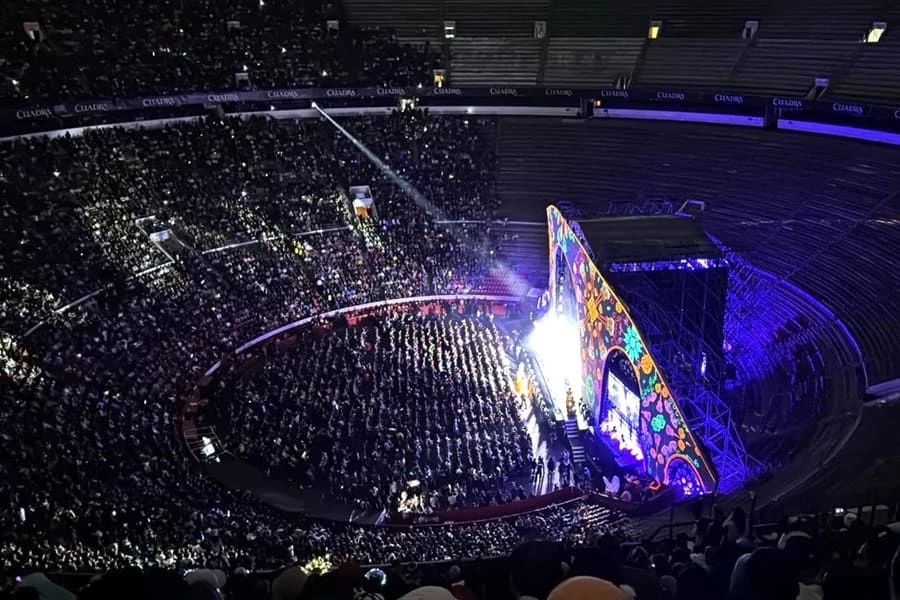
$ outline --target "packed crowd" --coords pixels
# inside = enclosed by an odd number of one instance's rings
[[[4,491],[2,564],[95,570],[130,564],[201,565],[240,555],[249,568],[290,563],[289,540],[306,526],[211,484],[187,459],[172,430],[178,402],[211,363],[265,330],[331,308],[384,298],[459,291],[491,267],[491,258],[463,230],[450,231],[363,159],[361,152],[324,123],[254,119],[185,123],[154,130],[110,129],[51,139],[29,139],[0,145],[0,247],[5,259],[0,266],[0,452]],[[415,186],[454,169],[460,202],[492,206],[490,183],[471,175],[493,156],[473,140],[488,123],[405,112],[370,123],[369,119],[343,120],[364,143],[399,148],[405,139],[415,151],[398,170]],[[358,235],[359,224],[348,218],[342,191],[355,182],[372,185],[380,219],[366,230],[376,241]],[[373,533],[367,560],[381,560],[390,543]],[[449,214],[460,214],[451,195],[434,195],[435,203]],[[95,290],[100,292],[67,310],[57,310]],[[427,546],[445,557],[452,553],[434,541]]]
[[[333,330],[305,329],[294,348],[250,374],[222,381],[221,412],[230,425],[229,448],[263,466],[307,484],[326,480],[337,497],[366,509],[390,508],[421,512],[503,503],[530,494],[514,481],[532,472],[532,440],[526,432],[511,383],[513,375],[505,349],[512,346],[488,315],[397,313],[384,317],[368,317],[359,325]]]
[[[347,226],[341,190],[360,183],[372,186],[380,220],[378,233],[386,250],[369,249],[364,262],[359,244],[335,232],[308,243],[321,255],[339,256],[316,281],[347,284],[332,300],[341,305],[340,293],[364,296],[373,272],[390,281],[400,281],[390,292],[461,288],[467,275],[484,268],[492,256],[474,240],[472,225],[448,229],[435,223],[441,215],[431,216],[329,124],[323,122],[261,119],[208,120],[149,130],[108,129],[52,139],[27,139],[0,145],[0,250],[6,259],[0,267],[0,330],[18,334],[47,316],[50,311],[99,288],[168,262],[179,249],[207,251],[230,244],[262,240],[291,247],[291,254],[302,255],[308,238],[291,238],[301,233]],[[440,117],[408,110],[388,117],[346,119],[342,124],[381,156],[443,213],[485,215],[497,204],[486,170],[493,166],[493,154],[481,133],[492,125],[487,121]],[[168,230],[174,234],[168,245],[151,243],[150,234]],[[403,244],[403,254],[389,249]],[[452,188],[441,193],[441,181]],[[458,245],[470,250],[456,253]]]
[[[117,4],[114,11],[98,0],[74,3],[14,2],[5,6],[0,21],[0,99],[21,103],[124,96],[238,89],[241,85],[261,88],[354,85],[409,86],[432,84],[434,68],[439,66],[439,55],[426,45],[412,46],[401,42],[388,32],[351,28],[341,18],[341,8],[332,2],[283,0],[201,0],[187,4],[170,1],[151,3],[133,0]]]

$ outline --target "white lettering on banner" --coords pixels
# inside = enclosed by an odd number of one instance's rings
[[[300,92],[296,90],[271,90],[267,92],[267,98],[271,99],[288,98],[295,99],[300,98]]]
[[[74,113],[95,112],[104,112],[113,110],[115,106],[105,103],[79,103],[74,106]]]
[[[356,90],[350,89],[330,89],[326,90],[326,97],[353,97],[357,96]]]
[[[240,100],[238,94],[234,93],[227,93],[223,94],[211,94],[207,96],[207,101],[211,103],[232,102],[236,102]]]
[[[610,97],[629,98],[629,92],[626,90],[601,90],[601,97]]]
[[[832,110],[836,112],[855,114],[859,115],[863,114],[864,110],[863,106],[854,104],[845,104],[835,102],[832,106]]]
[[[16,112],[17,119],[49,118],[53,116],[51,110],[48,108],[39,108],[37,109],[30,109],[20,110]]]
[[[685,94],[682,92],[670,92],[660,91],[655,94],[657,99],[670,100],[674,100],[685,101]]]
[[[376,94],[380,96],[385,95],[390,95],[395,96],[404,95],[407,91],[403,88],[392,87],[390,88],[382,88],[378,87],[380,88],[376,88]]]
[[[180,99],[176,97],[157,97],[155,98],[143,98],[141,102],[143,107],[162,106],[175,106],[180,104]]]
[[[797,99],[777,98],[772,99],[773,106],[785,108],[803,108],[803,104],[801,100]]]
[[[501,95],[508,96],[518,96],[518,90],[515,88],[490,88],[489,92],[491,96],[497,96]]]
[[[573,89],[566,89],[550,88],[545,90],[545,96],[566,96],[568,97],[573,95]]]
[[[714,96],[714,101],[717,102],[723,103],[744,104],[744,97],[740,95],[729,95],[716,93]]]
[[[463,95],[462,89],[458,88],[435,87],[433,90],[433,95]]]

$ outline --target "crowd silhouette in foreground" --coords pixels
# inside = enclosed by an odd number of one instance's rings
[[[116,569],[95,577],[21,571],[18,587],[13,579],[7,581],[8,592],[16,597],[99,598],[229,598],[237,600],[368,599],[631,600],[850,600],[858,598],[896,600],[900,593],[896,583],[900,568],[900,523],[875,526],[863,523],[856,513],[784,519],[761,534],[751,527],[746,514],[738,508],[727,517],[717,509],[712,517],[700,517],[690,531],[658,542],[640,541],[626,521],[618,520],[604,507],[578,502],[513,519],[475,526],[417,527],[396,535],[397,558],[379,566],[366,565],[367,531],[350,527],[342,533],[312,526],[306,536],[312,546],[329,537],[345,537],[350,554],[330,554],[281,570],[260,572],[230,563],[210,564],[209,568],[189,570],[156,567]],[[441,548],[450,555],[440,562],[427,562],[441,551],[430,545],[443,538],[453,545]],[[460,559],[473,542],[484,554],[477,560]],[[420,560],[398,558],[411,551],[421,553]]]

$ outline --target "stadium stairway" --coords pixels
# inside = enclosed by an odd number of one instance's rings
[[[547,284],[548,270],[548,237],[546,224],[542,222],[506,221],[497,223],[491,225],[489,232],[492,241],[506,267],[512,271],[531,287],[543,287]]]
[[[579,466],[585,462],[586,458],[582,435],[575,418],[570,418],[565,423],[565,430],[567,439],[571,454],[573,466]]]

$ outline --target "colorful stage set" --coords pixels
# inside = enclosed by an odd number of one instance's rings
[[[548,294],[548,312],[568,316],[580,342],[580,361],[574,356],[567,364],[580,362],[580,387],[572,375],[566,383],[582,400],[593,411],[595,432],[617,454],[631,459],[633,467],[661,483],[683,489],[686,495],[715,492],[719,477],[706,451],[689,428],[682,412],[628,310],[598,268],[576,222],[569,222],[556,206],[548,206],[547,213],[549,232],[550,283]],[[633,370],[633,381],[630,373],[622,374],[623,368]],[[571,345],[576,345],[573,333]]]

